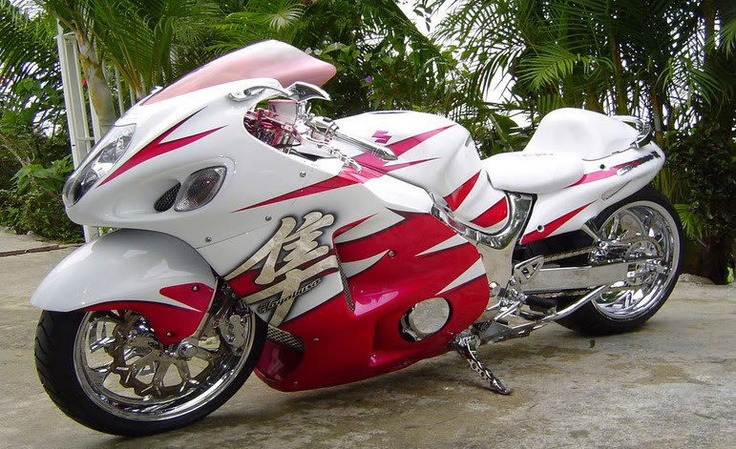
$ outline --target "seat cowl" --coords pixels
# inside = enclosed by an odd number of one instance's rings
[[[514,192],[540,194],[554,192],[577,182],[584,175],[584,164],[579,155],[566,153],[530,153],[524,152],[503,153],[492,156],[481,162],[494,188]]]
[[[636,140],[638,132],[633,128],[621,121],[603,114],[586,110],[571,108],[562,108],[550,112],[541,121],[533,136],[523,151],[525,153],[562,153],[573,154],[585,160],[596,160],[607,156],[615,152],[626,150]]]

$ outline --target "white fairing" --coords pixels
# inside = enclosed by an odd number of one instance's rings
[[[468,131],[458,124],[440,116],[408,111],[386,111],[367,113],[336,120],[342,130],[356,136],[383,144],[393,149],[399,157],[396,161],[378,162],[373,158],[345,145],[340,147],[345,153],[361,163],[387,171],[392,176],[424,189],[437,199],[444,199],[456,219],[486,232],[494,232],[506,223],[506,214],[500,214],[492,219],[478,219],[493,206],[505,200],[505,193],[491,185],[482,167],[480,158]],[[459,198],[455,193],[464,186],[468,187]]]
[[[189,246],[180,240],[167,235],[148,231],[121,230],[106,235],[81,247],[67,257],[46,276],[31,298],[31,304],[45,310],[65,312],[113,301],[139,301],[161,303],[184,309],[193,309],[188,305],[160,294],[160,289],[185,284],[204,284],[212,289],[216,288],[216,280],[209,265]]]
[[[602,114],[580,109],[568,108],[562,108],[550,112],[541,121],[538,128],[523,152],[528,153],[566,153],[575,155],[586,160],[592,160],[605,157],[615,151],[619,151],[628,147],[635,138],[637,134],[636,130],[622,122]]]
[[[520,152],[495,155],[482,162],[495,188],[538,195],[532,214],[521,242],[526,243],[554,235],[579,230],[585,221],[595,217],[607,207],[636,192],[652,180],[664,163],[664,154],[656,145],[650,144],[640,148],[631,147],[638,131],[618,120],[595,112],[567,108],[554,111],[545,116],[527,147]]]

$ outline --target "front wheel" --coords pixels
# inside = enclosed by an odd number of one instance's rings
[[[227,401],[242,385],[254,369],[266,337],[266,324],[239,303],[229,315],[227,326],[218,326],[198,340],[189,338],[176,345],[161,345],[144,317],[130,310],[94,312],[43,312],[38,325],[35,346],[36,367],[42,384],[53,401],[68,416],[82,424],[98,431],[119,435],[136,436],[158,433],[184,426],[209,414]]]
[[[630,243],[625,254],[596,255],[592,257],[591,263],[606,263],[606,257],[610,257],[612,261],[622,256],[628,259],[652,259],[658,262],[637,265],[628,279],[615,283],[568,317],[558,320],[559,324],[586,335],[605,335],[626,332],[641,326],[658,311],[673,290],[679,273],[681,259],[682,229],[678,216],[666,197],[651,187],[647,187],[603,211],[594,221],[601,234],[614,243]]]

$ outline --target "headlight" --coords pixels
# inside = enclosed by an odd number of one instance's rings
[[[105,176],[122,157],[130,145],[135,128],[135,124],[112,127],[108,132],[97,144],[85,158],[80,165],[65,183],[62,195],[66,207],[71,207],[101,178]]]

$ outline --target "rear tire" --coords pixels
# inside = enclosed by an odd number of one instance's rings
[[[243,384],[252,372],[259,357],[266,337],[266,324],[252,313],[242,316],[244,344],[240,352],[233,349],[220,334],[192,344],[196,349],[160,345],[152,332],[147,331],[145,318],[130,311],[92,312],[57,312],[43,311],[38,324],[35,345],[36,368],[42,385],[52,400],[63,412],[76,421],[95,430],[116,435],[139,436],[163,432],[184,426],[204,417],[224,404]]]
[[[646,273],[631,280],[627,280],[611,285],[618,291],[605,291],[567,317],[556,321],[560,324],[584,335],[607,335],[628,332],[641,326],[659,310],[673,290],[680,270],[682,241],[682,227],[676,212],[665,196],[649,186],[604,210],[594,221],[597,228],[610,239],[626,239],[637,236],[647,236],[651,238],[651,243],[636,246],[631,250],[642,256],[662,256],[662,262],[656,268],[661,271]]]

